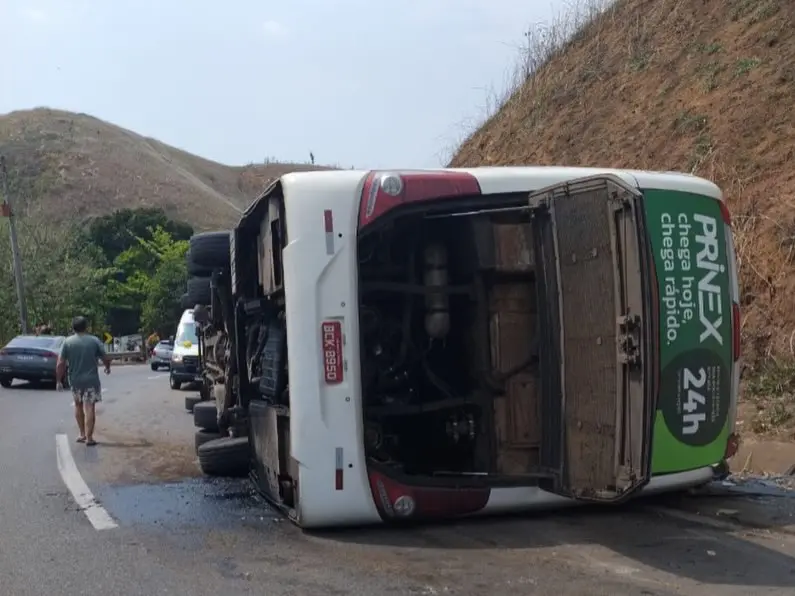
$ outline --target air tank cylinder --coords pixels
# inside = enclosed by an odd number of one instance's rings
[[[441,339],[446,337],[450,329],[449,296],[445,293],[426,293],[425,302],[425,331],[431,339]],[[424,253],[424,283],[427,288],[445,288],[448,284],[447,249],[442,243],[434,243],[426,246]]]

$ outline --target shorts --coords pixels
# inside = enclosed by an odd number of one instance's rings
[[[73,388],[72,393],[75,403],[94,404],[102,401],[101,394],[101,390],[96,388],[78,389]]]

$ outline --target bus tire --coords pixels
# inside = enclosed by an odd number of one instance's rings
[[[196,265],[208,269],[228,269],[230,266],[230,232],[228,231],[219,231],[207,232],[196,234],[190,238],[190,243],[191,261]]]
[[[204,429],[198,429],[195,434],[195,450],[197,454],[200,447],[204,444],[212,440],[218,439],[224,436],[217,432],[208,431]]]
[[[201,399],[199,395],[189,395],[185,397],[184,404],[187,411],[192,413],[196,404],[200,403]]]
[[[191,251],[189,248],[185,255],[187,273],[191,276],[210,276],[212,272],[212,269],[202,266],[198,264],[193,260]]]
[[[208,441],[198,448],[199,465],[203,473],[210,476],[243,477],[249,473],[249,446],[247,437],[223,437]]]
[[[194,405],[193,409],[194,423],[195,427],[214,432],[218,430],[217,408],[214,402],[200,402]]]
[[[210,305],[211,297],[210,277],[190,277],[187,282],[187,295],[189,300],[192,305],[200,304],[201,305]]]

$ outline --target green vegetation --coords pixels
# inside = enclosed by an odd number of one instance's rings
[[[738,60],[736,64],[735,75],[740,76],[748,74],[752,70],[761,64],[761,60],[754,58],[747,59]]]
[[[140,239],[151,239],[151,231],[157,228],[161,228],[171,236],[175,241],[188,240],[195,230],[188,224],[170,220],[162,209],[156,208],[121,209],[109,215],[95,218],[90,222],[88,229],[84,232],[86,241],[100,248],[107,262],[112,263],[120,254],[138,244]]]
[[[81,247],[70,233],[61,229],[40,226],[28,220],[18,220],[18,235],[24,267],[29,323],[48,322],[60,330],[67,329],[73,316],[79,313],[88,317],[99,327],[103,327],[103,284],[108,272],[97,263],[88,247]],[[0,340],[6,340],[18,333],[20,328],[17,313],[17,305],[8,229],[8,220],[3,218],[0,222],[0,302],[6,306],[0,321]]]
[[[143,234],[134,236],[135,243],[117,255],[112,263],[113,276],[106,284],[108,304],[118,308],[125,308],[138,314],[141,328],[148,332],[156,329],[162,336],[174,331],[181,312],[180,299],[187,281],[185,254],[189,245],[187,239],[177,239],[161,225],[147,228]]]
[[[757,407],[751,421],[752,431],[759,433],[779,432],[782,427],[786,427],[795,417],[795,366],[789,361],[779,361],[771,358],[765,364],[748,376],[746,383],[747,390],[746,395]]]
[[[181,313],[180,300],[187,278],[185,255],[193,229],[187,224],[170,220],[162,210],[147,208],[121,211],[91,220],[85,228],[56,227],[30,218],[20,218],[17,222],[20,250],[23,263],[29,324],[49,323],[56,333],[68,333],[72,318],[79,313],[90,318],[95,335],[106,331],[119,335],[156,331],[162,335],[172,334]],[[0,300],[6,307],[0,321],[0,341],[4,342],[20,332],[7,220],[0,217]]]

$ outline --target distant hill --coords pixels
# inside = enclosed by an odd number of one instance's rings
[[[0,116],[0,153],[6,156],[12,193],[18,211],[40,214],[54,221],[81,220],[127,207],[162,207],[169,216],[189,223],[199,230],[227,226],[237,221],[239,210],[245,208],[270,179],[292,171],[324,170],[331,168],[306,164],[272,163],[233,167],[199,157],[85,114],[42,108],[19,111]]]

